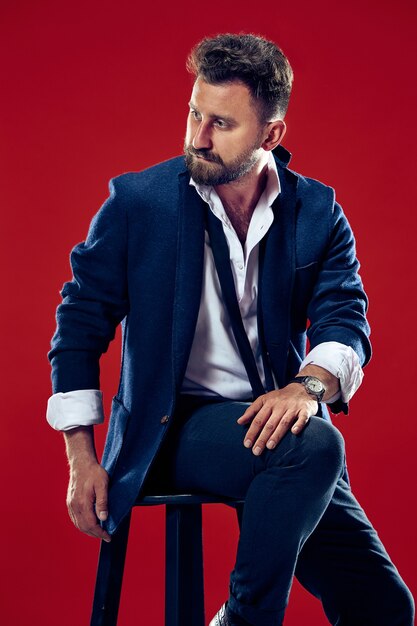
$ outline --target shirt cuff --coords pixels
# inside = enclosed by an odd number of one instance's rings
[[[48,422],[55,430],[64,431],[80,426],[89,426],[103,423],[104,419],[102,396],[102,392],[98,390],[89,389],[87,390],[78,390],[62,393],[57,393],[51,396],[48,401],[46,417]]]
[[[300,370],[309,364],[313,364],[322,367],[338,378],[340,382],[340,391],[325,402],[330,404],[341,398],[343,402],[348,403],[361,384],[364,376],[357,353],[349,346],[337,342],[331,341],[321,343],[311,350],[300,366]]]

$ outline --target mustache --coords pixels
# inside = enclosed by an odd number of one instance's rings
[[[222,165],[224,165],[223,161],[220,156],[217,155],[211,151],[207,149],[196,149],[191,146],[187,146],[185,150],[186,154],[189,156],[201,157],[208,161]]]

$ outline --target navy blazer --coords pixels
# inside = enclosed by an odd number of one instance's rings
[[[57,326],[50,353],[54,392],[99,388],[99,360],[113,338],[118,324],[122,321],[123,335],[121,372],[118,393],[114,399],[102,463],[110,475],[108,532],[113,533],[136,499],[154,458],[170,427],[191,347],[199,308],[202,280],[204,241],[204,203],[189,180],[183,157],[177,157],[139,173],[128,173],[111,180],[109,197],[93,220],[86,241],[76,246],[71,254],[73,280],[65,284],[62,291],[63,300],[57,311]],[[296,374],[305,355],[307,335],[312,347],[326,341],[336,341],[351,346],[364,364],[370,359],[369,329],[365,316],[367,301],[359,275],[353,234],[332,189],[315,180],[303,177],[287,168],[290,154],[280,146],[275,154],[282,191],[273,206],[275,217],[266,240],[263,268],[259,281],[259,309],[263,324],[266,347],[278,385],[282,387]],[[323,406],[323,416],[328,419],[327,409]]]

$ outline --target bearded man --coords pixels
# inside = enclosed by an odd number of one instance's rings
[[[320,598],[330,623],[342,626],[412,626],[413,599],[348,485],[342,436],[330,422],[327,403],[334,412],[344,411],[363,378],[362,369],[371,356],[366,317],[367,301],[359,274],[352,231],[331,188],[288,169],[289,154],[281,145],[286,128],[284,119],[292,86],[292,70],[286,57],[274,43],[252,35],[221,35],[198,43],[188,59],[188,69],[196,76],[189,105],[184,157],[178,157],[144,171],[122,175],[111,182],[110,196],[93,220],[87,239],[72,251],[73,280],[64,285],[50,356],[54,391],[48,407],[48,420],[54,428],[64,431],[71,471],[68,498],[69,515],[80,530],[107,542],[144,489],[215,494],[246,500],[235,565],[231,574],[229,598],[211,622],[212,626],[274,626],[282,624],[294,573],[309,591]],[[123,324],[123,352],[119,388],[113,404],[102,464],[96,458],[93,430],[103,419],[99,378],[99,358],[107,348],[119,323]],[[306,356],[306,337],[311,348]]]

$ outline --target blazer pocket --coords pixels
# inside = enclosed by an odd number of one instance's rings
[[[109,427],[107,435],[101,464],[111,476],[115,466],[122,446],[127,426],[130,418],[130,414],[121,401],[117,397],[113,397],[112,403]]]

